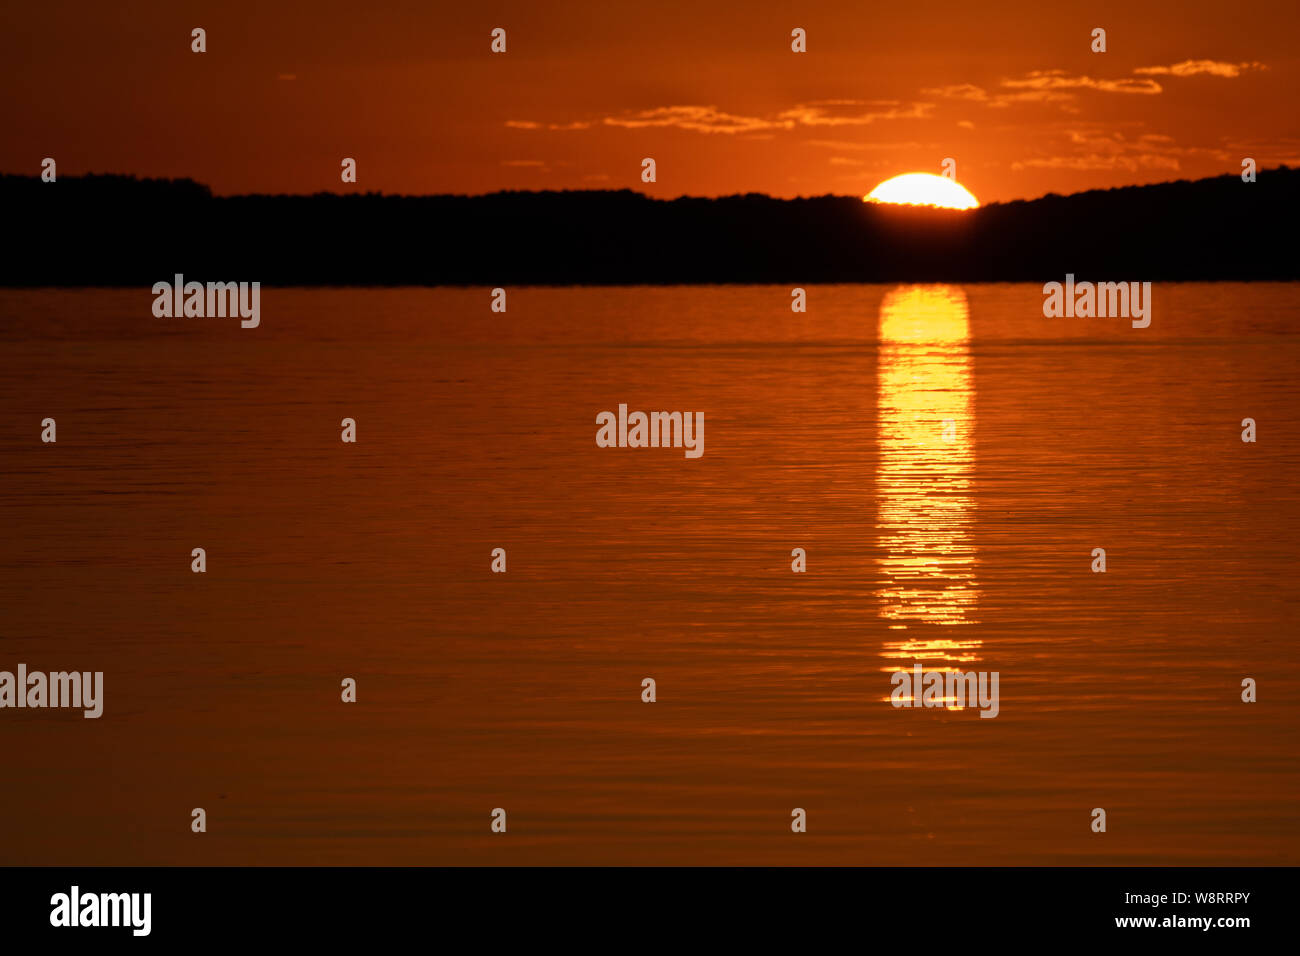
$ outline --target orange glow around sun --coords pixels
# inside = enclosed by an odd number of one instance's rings
[[[863,200],[871,202],[928,206],[956,209],[970,209],[979,207],[979,202],[969,191],[954,180],[941,176],[925,173],[908,173],[891,178],[879,184]]]

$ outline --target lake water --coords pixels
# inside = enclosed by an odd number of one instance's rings
[[[1115,318],[1044,319],[1040,285],[809,286],[807,314],[791,313],[789,287],[510,288],[506,314],[490,312],[490,289],[263,289],[259,329],[228,319],[154,319],[150,290],[0,291],[0,669],[105,671],[105,716],[88,721],[77,711],[0,709],[0,864],[632,864],[1300,864],[1297,608],[1300,286],[1157,283],[1149,329]],[[891,672],[914,663],[1000,673],[1000,713],[891,707]],[[690,460],[677,448],[597,448],[596,414],[628,409],[705,412],[704,455]],[[356,678],[358,703],[340,702],[342,678]],[[193,807],[207,810],[208,833],[190,832]],[[57,444],[40,442],[43,418],[57,419]],[[489,832],[496,807],[508,811],[508,833]],[[340,442],[342,418],[356,419],[357,443]],[[807,810],[807,834],[791,833],[792,809]],[[190,572],[194,547],[207,549],[207,573]],[[1258,703],[1241,702],[1244,677],[1258,681]],[[791,572],[792,548],[806,549],[807,573]],[[1091,832],[1092,809],[1106,808],[1107,833]],[[507,549],[507,573],[489,571],[496,547]],[[657,702],[641,702],[642,678],[656,679]],[[1258,442],[1240,440],[1245,417],[1257,421]],[[1107,572],[1092,573],[1093,548],[1105,548]]]

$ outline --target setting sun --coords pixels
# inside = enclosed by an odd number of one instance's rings
[[[941,176],[925,173],[908,173],[891,178],[879,184],[863,200],[872,202],[932,206],[945,208],[962,209],[978,208],[979,202],[969,191],[954,180]]]

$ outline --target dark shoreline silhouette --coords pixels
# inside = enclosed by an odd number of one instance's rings
[[[1102,190],[990,205],[968,212],[867,204],[855,197],[830,196],[785,200],[754,194],[717,198],[656,199],[631,191],[502,192],[480,196],[398,196],[372,193],[217,197],[197,182],[94,174],[44,183],[36,177],[0,175],[0,207],[7,213],[0,286],[148,286],[179,273],[195,281],[259,281],[268,285],[522,285],[947,281],[1049,281],[1073,272],[1080,279],[1113,281],[1297,279],[1300,267],[1291,233],[1300,207],[1300,169],[1260,170],[1257,183],[1243,183],[1239,175]]]

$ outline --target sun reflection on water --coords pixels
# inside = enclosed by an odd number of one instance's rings
[[[971,535],[974,513],[971,484],[974,467],[974,393],[969,346],[969,313],[964,291],[951,285],[902,287],[887,293],[879,314],[880,360],[878,408],[880,458],[876,476],[879,512],[881,588],[875,593],[891,629],[903,631],[918,625],[960,626],[974,623],[980,594],[975,577],[975,551]],[[894,671],[921,661],[928,670],[953,670],[953,666],[978,660],[979,639],[962,640],[949,635],[933,639],[920,628],[903,640],[886,642],[883,656],[900,660],[885,670]]]

